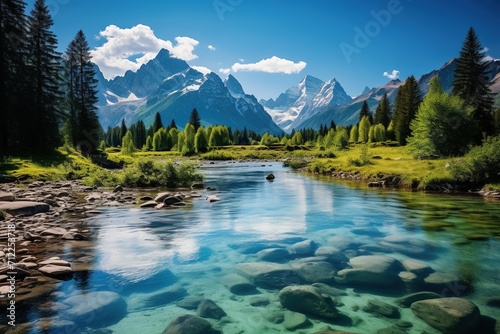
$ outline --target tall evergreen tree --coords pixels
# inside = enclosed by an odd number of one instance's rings
[[[122,140],[124,136],[125,136],[128,131],[128,129],[125,122],[125,119],[122,119],[121,121],[120,128],[120,132],[121,138]]]
[[[414,76],[411,76],[406,79],[405,84],[402,85],[398,91],[395,102],[393,120],[394,132],[396,139],[401,146],[406,145],[407,139],[411,134],[410,123],[415,117],[422,99],[420,89]]]
[[[364,100],[362,106],[360,110],[359,117],[359,122],[361,121],[364,116],[366,116],[370,118],[371,114],[369,107],[366,101],[367,100]]]
[[[374,123],[375,124],[382,124],[386,129],[391,121],[391,117],[390,102],[387,96],[387,92],[386,94],[385,92],[377,107],[375,112]]]
[[[26,82],[24,75],[25,68],[26,40],[26,29],[25,2],[21,0],[12,0],[8,1],[2,0],[0,3],[0,101],[1,105],[0,110],[0,154],[14,151],[18,147],[21,134],[21,127],[24,109],[21,102],[25,94],[25,87],[23,83]]]
[[[173,128],[177,129],[177,127],[176,123],[174,119],[172,119],[170,125],[169,124],[169,129],[173,129]]]
[[[66,58],[68,89],[67,95],[69,114],[70,140],[72,144],[77,147],[83,154],[90,154],[99,143],[99,138],[102,131],[96,112],[97,92],[94,66],[91,61],[90,49],[84,33],[80,30],[70,44],[66,52]]]
[[[163,125],[160,113],[158,111],[155,115],[155,119],[153,125],[152,124],[153,131],[152,129],[153,133],[156,133],[159,129],[163,127]]]
[[[198,112],[196,108],[194,108],[191,113],[190,115],[189,122],[195,129],[195,133],[201,125],[201,119]]]
[[[31,114],[28,120],[28,126],[24,129],[25,134],[23,137],[29,140],[29,146],[37,150],[48,151],[53,149],[60,145],[59,128],[59,121],[62,115],[60,108],[62,99],[62,93],[60,89],[61,55],[57,50],[57,38],[51,30],[53,23],[48,7],[45,3],[45,0],[36,0],[28,22],[28,33],[27,37],[28,53],[28,63],[33,79],[31,82],[32,88],[30,96],[33,100],[32,108],[30,108]]]
[[[488,73],[487,67],[488,63],[484,61],[485,54],[482,49],[479,39],[472,26],[468,32],[455,67],[453,85],[453,94],[460,96],[467,104],[473,107],[473,117],[478,124],[479,130],[475,137],[478,144],[481,140],[483,131],[487,135],[492,135],[495,131],[493,117],[493,98],[489,88]]]

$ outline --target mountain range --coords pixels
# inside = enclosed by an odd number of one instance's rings
[[[242,86],[234,76],[230,75],[224,81],[214,72],[203,73],[189,66],[185,61],[173,57],[163,48],[154,59],[143,65],[136,72],[128,71],[123,75],[107,81],[96,66],[99,93],[98,114],[103,128],[118,126],[123,118],[128,126],[142,119],[146,126],[152,125],[157,111],[166,125],[173,119],[181,127],[185,126],[194,107],[199,111],[203,126],[225,125],[237,130],[245,128],[262,134],[268,132],[275,135],[295,129],[310,128],[318,129],[322,124],[330,124],[332,120],[337,124],[348,125],[356,123],[362,103],[365,101],[373,112],[385,92],[393,103],[399,88],[405,83],[398,79],[390,81],[383,86],[364,89],[361,95],[353,98],[346,93],[335,77],[325,82],[308,74],[295,86],[291,87],[274,99],[258,101],[253,95],[246,94]],[[439,76],[445,91],[451,91],[456,59],[452,59],[437,70],[432,71],[417,79],[422,95],[428,93],[428,84],[433,76]],[[496,97],[496,102],[500,107],[500,60],[491,60],[488,64],[490,88]]]
[[[224,81],[216,74],[212,72],[204,74],[190,67],[185,61],[171,57],[168,51],[163,48],[154,59],[141,66],[137,72],[127,71],[124,76],[119,76],[111,80],[106,80],[99,70],[97,74],[99,95],[98,114],[103,128],[119,125],[123,118],[128,126],[142,119],[147,127],[153,123],[156,113],[160,113],[164,123],[169,124],[172,119],[182,128],[187,123],[192,110],[196,108],[201,118],[201,122],[203,126],[218,125],[225,125],[235,129],[246,129],[261,133],[281,134],[283,131],[273,122],[271,117],[253,95],[246,94],[238,81],[231,75]]]

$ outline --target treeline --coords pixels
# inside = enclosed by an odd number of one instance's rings
[[[90,49],[84,33],[80,30],[62,55],[57,50],[58,39],[51,30],[53,23],[48,7],[44,0],[36,0],[30,14],[26,13],[26,3],[21,0],[2,1],[0,9],[0,100],[2,104],[0,111],[0,154],[27,152],[45,152],[52,151],[63,143],[77,147],[84,153],[88,154],[98,145],[103,133],[96,114],[97,91],[94,66],[91,62]]]

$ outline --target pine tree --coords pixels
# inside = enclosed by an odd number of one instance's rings
[[[170,125],[169,124],[169,129],[173,129],[173,128],[177,129],[177,127],[176,123],[174,119],[172,119]]]
[[[128,129],[125,122],[125,119],[122,119],[121,122],[120,129],[120,133],[122,140],[124,136],[125,136],[128,131]]]
[[[44,0],[37,0],[30,14],[28,25],[27,44],[28,42],[28,63],[31,73],[31,94],[27,94],[33,99],[30,115],[26,120],[23,137],[28,140],[27,146],[38,151],[49,151],[54,149],[60,145],[59,128],[59,121],[61,114],[60,108],[62,97],[59,78],[61,70],[61,54],[56,51],[57,47],[57,38],[51,30],[53,23],[49,10]]]
[[[362,106],[360,110],[359,117],[359,122],[361,121],[364,116],[366,116],[370,117],[371,113],[369,109],[369,107],[366,101],[367,100],[364,100]]]
[[[482,50],[479,39],[472,26],[468,32],[455,66],[453,85],[453,94],[460,96],[467,104],[473,107],[473,116],[479,127],[475,137],[477,145],[481,142],[483,132],[487,135],[493,135],[495,131],[493,119],[493,97],[488,85],[488,63],[484,61],[485,54]]]
[[[334,121],[332,120],[330,124],[329,130],[330,129],[336,129],[336,125]]]
[[[125,155],[132,155],[136,150],[136,149],[133,142],[133,137],[131,131],[127,131],[125,135],[122,139],[122,145],[121,153]]]
[[[201,119],[198,112],[196,108],[194,108],[191,113],[190,116],[188,124],[189,122],[194,128],[196,132],[198,129],[201,125]]]
[[[96,113],[97,94],[95,74],[94,66],[91,61],[90,49],[84,33],[80,30],[70,44],[66,52],[67,79],[68,89],[67,93],[68,115],[69,127],[71,143],[86,155],[90,154],[98,145],[102,129]]]
[[[391,121],[391,117],[390,102],[387,96],[387,92],[386,94],[385,92],[377,107],[375,112],[374,123],[375,124],[382,124],[386,129]]]
[[[18,0],[0,1],[0,104],[0,154],[10,152],[14,152],[18,147],[22,132],[22,125],[25,109],[21,103],[25,94],[25,84],[28,78],[24,76],[26,69],[25,63],[26,47],[26,34],[27,26],[25,12],[26,5],[24,1]]]
[[[163,127],[163,125],[160,113],[157,112],[155,115],[155,119],[153,124],[152,126],[153,130],[152,128],[153,133],[156,133],[159,129]]]
[[[415,117],[422,99],[420,89],[416,80],[413,76],[410,76],[400,88],[398,91],[395,102],[393,122],[395,138],[401,146],[406,145],[406,140],[411,134],[410,123]]]

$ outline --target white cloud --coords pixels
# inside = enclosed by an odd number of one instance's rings
[[[219,69],[219,72],[223,74],[227,74],[226,75],[230,73],[231,71],[231,69],[229,68],[223,68]]]
[[[208,45],[208,49],[212,51],[215,51],[217,49],[212,45]]]
[[[306,67],[307,63],[303,61],[295,62],[274,56],[268,59],[264,59],[256,63],[250,63],[246,64],[238,63],[233,64],[230,69],[220,69],[219,71],[222,73],[227,74],[231,71],[234,72],[249,71],[254,72],[277,73],[292,74],[300,72]]]
[[[212,72],[213,71],[208,68],[203,66],[191,66],[192,68],[205,75]]]
[[[391,80],[395,80],[400,78],[399,77],[400,71],[396,70],[393,70],[392,73],[384,72],[383,75]]]
[[[121,28],[115,25],[110,25],[100,32],[97,39],[105,39],[104,44],[91,51],[92,61],[97,64],[103,73],[105,78],[111,79],[119,75],[123,75],[127,70],[136,71],[144,64],[155,57],[161,49],[167,49],[173,57],[185,60],[190,60],[198,58],[193,52],[199,42],[189,37],[175,37],[175,46],[170,40],[163,40],[155,36],[154,31],[148,26],[139,24],[131,28]]]

